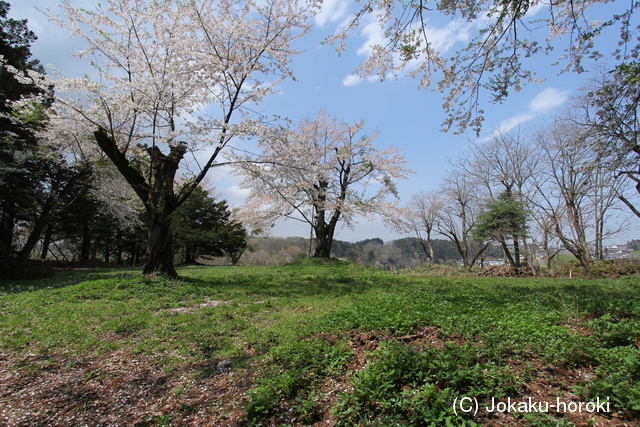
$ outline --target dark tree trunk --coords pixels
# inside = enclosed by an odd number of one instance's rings
[[[334,237],[335,228],[340,216],[340,212],[335,210],[328,224],[325,220],[325,211],[320,209],[316,210],[316,211],[314,229],[316,236],[316,246],[313,257],[320,258],[330,258],[331,254],[331,249]]]
[[[50,223],[49,223],[46,230],[42,246],[41,256],[40,258],[45,261],[48,255],[48,252],[51,241],[53,230],[52,224]]]
[[[52,214],[55,207],[55,201],[50,200],[43,206],[42,211],[36,221],[27,241],[19,253],[20,258],[25,259],[29,258],[35,246],[40,239],[43,232],[49,223]]]
[[[0,225],[0,255],[8,255],[11,251],[13,240],[13,236],[15,220],[15,203],[11,202],[7,202],[3,208],[2,213],[2,222]]]
[[[314,252],[313,257],[320,258],[330,258],[331,248],[333,241],[333,236],[328,234],[330,233],[326,232],[320,233],[316,233],[317,244]],[[321,228],[326,230],[326,226]]]
[[[90,257],[91,243],[91,235],[89,226],[88,222],[84,221],[82,229],[82,241],[80,255],[80,261],[88,261]]]
[[[196,249],[191,246],[186,246],[185,249],[185,256],[184,263],[187,264],[195,264],[196,260],[195,259],[195,250]]]
[[[508,261],[510,266],[515,267],[516,267],[516,264],[510,252],[504,239],[501,239],[500,242],[503,249],[504,254]]]
[[[177,198],[174,192],[174,181],[178,166],[187,150],[187,145],[182,143],[172,146],[169,155],[164,155],[156,145],[148,149],[151,167],[148,181],[138,170],[131,166],[129,161],[119,149],[114,139],[108,135],[106,129],[100,128],[94,135],[99,146],[112,161],[122,175],[145,205],[147,214],[149,233],[146,254],[146,261],[143,273],[147,275],[161,274],[177,278],[173,257],[173,243],[171,225],[172,216],[178,205]],[[209,163],[204,169],[209,169]]]
[[[120,265],[123,263],[122,252],[123,254],[123,248],[122,244],[118,244],[116,248],[116,262],[119,266]]]
[[[153,147],[148,150],[151,158],[151,170],[152,174],[150,195],[149,200],[146,204],[148,218],[149,234],[146,256],[146,262],[143,272],[145,274],[162,274],[171,277],[178,277],[174,266],[173,239],[171,225],[173,214],[177,208],[177,199],[174,193],[174,182],[179,163],[186,151],[186,145],[180,144],[172,148],[168,156],[163,154],[158,147]]]
[[[164,218],[156,213],[154,209],[149,209],[149,235],[147,245],[145,266],[142,274],[149,275],[161,273],[170,277],[177,277],[177,273],[174,266],[173,242],[170,217]]]
[[[521,259],[519,243],[518,238],[517,236],[513,236],[514,250],[514,266],[517,267],[521,267]]]
[[[105,219],[105,237],[104,258],[104,262],[107,264],[111,263],[110,262],[111,248],[111,222],[109,217],[107,216]]]
[[[98,235],[94,241],[93,245],[91,249],[91,253],[90,258],[91,261],[96,261],[97,259],[97,255],[99,247],[101,243],[101,239]]]

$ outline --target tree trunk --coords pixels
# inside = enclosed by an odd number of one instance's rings
[[[513,237],[514,249],[514,266],[517,267],[521,267],[521,262],[520,249],[519,244],[518,237],[514,235]]]
[[[27,241],[19,253],[20,258],[25,259],[29,258],[35,246],[40,239],[43,232],[49,223],[52,214],[55,207],[55,200],[50,200],[43,206],[42,211],[36,221]]]
[[[123,260],[122,256],[123,252],[123,248],[122,244],[118,243],[116,247],[116,261],[118,265],[119,265],[123,264]]]
[[[89,224],[85,221],[82,228],[82,241],[80,253],[80,261],[88,261],[90,257],[91,245],[91,234]]]
[[[174,267],[173,252],[173,243],[171,225],[172,216],[178,205],[173,186],[178,167],[187,150],[187,144],[180,142],[176,145],[172,146],[168,155],[163,154],[157,146],[152,146],[147,150],[150,157],[150,171],[148,181],[136,168],[132,167],[125,155],[121,152],[113,138],[108,135],[105,129],[101,128],[94,133],[97,143],[118,169],[144,204],[147,212],[149,233],[146,254],[146,262],[143,271],[144,275],[161,274],[171,277],[177,277],[177,273]],[[209,164],[202,173],[208,171]]]
[[[318,226],[316,226],[316,245],[313,257],[320,258],[330,258],[331,248],[333,240],[333,232],[329,230],[329,227],[323,222]]]
[[[316,236],[316,246],[313,257],[320,258],[330,258],[331,254],[331,249],[334,237],[335,228],[340,216],[340,211],[335,211],[328,224],[325,220],[325,211],[317,208],[315,220],[314,229]]]
[[[177,277],[177,273],[174,266],[173,247],[173,240],[170,217],[164,217],[150,208],[148,213],[149,221],[149,234],[146,255],[146,260],[143,272],[144,275],[163,274],[172,277]]]
[[[174,190],[174,182],[179,163],[186,152],[186,144],[180,144],[171,148],[170,155],[164,155],[159,148],[154,146],[148,150],[151,160],[151,188],[149,200],[146,204],[149,227],[149,236],[146,255],[146,262],[143,273],[147,275],[159,273],[174,278],[178,276],[174,266],[173,245],[173,239],[171,225],[173,214],[177,208],[177,200]]]
[[[419,233],[417,237],[418,242],[422,248],[426,256],[428,261],[435,264],[435,256],[430,231],[427,231],[426,239],[421,238]]]
[[[503,252],[508,261],[510,266],[515,267],[516,267],[514,260],[512,256],[504,239],[501,239],[500,241],[501,247],[502,245]]]
[[[107,264],[111,263],[110,262],[111,246],[111,223],[110,218],[108,215],[105,219],[105,231],[106,229],[105,238],[105,246],[103,256],[104,254],[104,262]]]
[[[53,229],[51,222],[49,222],[45,235],[42,246],[41,256],[39,257],[43,260],[47,260],[48,252],[51,241]]]
[[[185,256],[184,263],[187,264],[195,264],[195,248],[191,246],[187,245],[185,248]]]
[[[15,203],[11,202],[7,202],[4,207],[2,213],[2,222],[0,225],[0,256],[8,256],[11,252],[13,241],[13,236],[15,220]]]

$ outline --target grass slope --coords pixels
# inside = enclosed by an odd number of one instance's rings
[[[50,280],[0,283],[0,424],[16,426],[52,425],[217,426],[298,425],[337,426],[407,425],[411,426],[534,425],[640,425],[639,282],[637,275],[617,280],[586,280],[514,278],[439,278],[396,275],[339,261],[307,260],[281,267],[190,267],[180,270],[181,281],[147,278],[134,271],[91,272],[85,271],[61,272]],[[607,402],[607,407],[586,406],[576,412],[579,402]],[[525,406],[523,402],[548,403],[550,408]],[[458,406],[464,397],[478,407]],[[489,411],[497,403],[510,411]]]

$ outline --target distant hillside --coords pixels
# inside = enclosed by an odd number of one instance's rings
[[[332,256],[338,258],[345,259],[358,264],[375,266],[386,269],[402,268],[419,265],[428,260],[417,238],[408,237],[401,239],[385,242],[378,237],[357,242],[335,241],[332,248]],[[247,265],[279,265],[289,263],[308,256],[310,249],[310,243],[308,238],[298,237],[265,237],[250,240],[251,249],[246,251],[240,260],[240,264]],[[455,262],[460,260],[453,242],[446,240],[434,240],[433,245],[437,263]],[[486,256],[498,257],[502,255],[499,250],[493,249]],[[310,242],[312,248],[314,242]]]

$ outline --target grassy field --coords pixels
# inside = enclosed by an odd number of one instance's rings
[[[63,271],[46,280],[23,282],[0,282],[0,425],[21,426],[303,426],[449,426],[500,425],[525,426],[640,425],[640,280],[637,276],[599,280],[531,278],[424,277],[393,274],[340,261],[322,262],[307,260],[282,267],[192,267],[180,269],[181,281],[142,277],[138,271]]]

